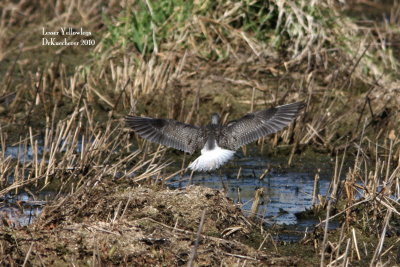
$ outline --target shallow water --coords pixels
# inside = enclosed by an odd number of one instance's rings
[[[305,173],[288,172],[284,174],[275,173],[269,174],[262,180],[248,176],[241,175],[239,179],[223,176],[203,174],[197,174],[192,177],[192,184],[205,186],[216,189],[226,190],[227,196],[237,203],[241,204],[245,212],[250,210],[255,192],[258,188],[264,187],[264,195],[262,204],[259,207],[259,215],[266,218],[268,222],[282,224],[297,224],[298,222],[295,213],[301,212],[312,206],[312,196],[314,181],[313,177]],[[189,175],[182,177],[186,180],[179,183],[180,177],[174,177],[176,182],[172,181],[171,187],[185,187],[188,183]],[[329,181],[324,179],[320,181],[320,193],[325,194],[329,185]],[[260,176],[263,172],[255,170],[256,175]]]
[[[295,168],[286,169],[279,166],[284,166],[286,162],[269,160],[261,156],[256,157],[247,157],[235,158],[228,166],[219,171],[211,173],[195,173],[192,178],[191,184],[204,186],[225,191],[228,197],[241,206],[245,214],[248,214],[251,208],[255,192],[258,188],[264,188],[264,192],[263,197],[258,209],[257,216],[265,221],[266,225],[285,225],[285,229],[289,231],[285,235],[282,231],[279,235],[279,239],[287,241],[298,240],[303,236],[305,231],[310,231],[320,221],[316,218],[304,219],[298,219],[295,214],[311,208],[313,203],[312,197],[314,185],[314,178],[318,168],[314,167],[319,163],[315,161],[308,163],[303,161],[296,172]],[[324,171],[319,174],[320,178],[318,185],[318,193],[324,196],[327,194],[331,179],[331,170],[326,169],[326,165]],[[178,175],[174,177],[169,181],[168,185],[173,188],[184,187],[190,184],[190,174],[182,176]],[[331,222],[330,228],[337,228],[336,222]],[[266,169],[270,170],[262,179],[258,179],[262,176]],[[238,178],[238,174],[240,166],[242,169]]]
[[[191,183],[225,191],[228,197],[241,207],[246,215],[250,211],[255,191],[260,188],[264,188],[263,197],[258,209],[257,216],[265,221],[266,225],[284,225],[290,232],[279,234],[279,239],[288,240],[296,240],[302,237],[305,231],[310,230],[318,223],[318,219],[297,219],[296,214],[312,207],[312,197],[314,185],[314,178],[317,170],[322,168],[318,185],[318,193],[325,197],[330,184],[332,168],[328,158],[313,160],[295,157],[293,161],[295,167],[286,167],[288,158],[280,156],[267,158],[256,151],[256,147],[251,147],[249,153],[257,156],[244,156],[240,151],[236,154],[233,160],[219,170],[208,173],[194,173]],[[56,192],[50,191],[34,192],[35,197],[23,191],[16,195],[7,195],[0,199],[0,214],[4,214],[16,225],[28,225],[40,213],[44,204],[55,197]],[[27,148],[21,147],[8,147],[5,155],[25,161],[32,161],[32,152],[29,146]],[[167,185],[173,188],[185,187],[189,184],[190,174],[182,176],[178,175],[168,181]],[[175,168],[171,171],[175,171],[181,167],[178,159]],[[268,173],[260,180],[267,169]],[[335,223],[330,225],[335,228]],[[240,176],[238,173],[241,167]]]
[[[7,194],[3,197],[0,198],[0,217],[5,220],[12,226],[24,226],[29,224],[33,222],[36,217],[42,212],[44,205],[55,198],[57,192],[51,191],[43,191],[39,192],[34,195],[24,191],[17,194]]]

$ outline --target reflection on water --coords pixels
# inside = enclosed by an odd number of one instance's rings
[[[307,228],[309,229],[319,222],[317,219],[298,219],[295,214],[304,211],[312,207],[312,197],[314,185],[314,178],[316,171],[314,173],[298,172],[291,171],[287,172],[271,170],[262,180],[258,178],[262,176],[266,169],[271,167],[269,162],[262,158],[256,157],[254,158],[242,158],[233,162],[234,168],[226,168],[219,172],[211,173],[195,173],[192,178],[192,184],[206,186],[212,188],[226,191],[227,196],[240,205],[246,214],[250,211],[255,192],[259,188],[264,188],[263,200],[260,205],[258,211],[258,216],[263,219],[268,224],[292,225],[291,230],[295,232],[304,232]],[[169,181],[169,186],[173,188],[184,187],[189,184],[190,174],[182,176],[178,175]],[[331,177],[321,175],[318,185],[319,194],[326,196],[329,186]],[[290,234],[286,237],[282,235],[278,238],[288,240],[299,239]],[[237,174],[239,170],[239,165],[242,168],[238,179]],[[330,227],[337,227],[333,222]]]
[[[34,195],[30,194],[26,192],[22,192],[16,195],[12,194],[8,194],[0,197],[0,216],[2,220],[1,224],[9,224],[9,226],[24,226],[29,224],[33,222],[36,217],[42,212],[44,205],[50,201],[55,197],[56,193],[52,191],[42,191]]]
[[[264,187],[264,200],[259,207],[259,211],[264,211],[260,216],[265,216],[268,222],[282,224],[295,224],[299,222],[294,214],[305,210],[311,207],[312,203],[312,196],[314,180],[309,174],[301,173],[293,173],[277,174],[272,173],[267,175],[263,180],[253,178],[252,174],[250,178],[242,175],[239,179],[222,176],[203,174],[195,174],[192,179],[192,184],[205,186],[216,189],[223,189],[227,190],[227,196],[231,198],[235,203],[240,203],[245,211],[250,210],[255,192],[258,188]],[[181,179],[185,181],[180,182],[181,176],[176,176],[170,185],[173,187],[185,187],[188,183],[189,176],[185,176]],[[329,184],[329,180],[323,180],[319,182],[320,193],[326,194]],[[263,172],[258,170],[254,170],[259,177]]]
[[[191,183],[225,191],[228,197],[241,206],[245,214],[251,209],[253,197],[257,188],[264,188],[264,195],[258,210],[258,216],[270,225],[290,225],[294,232],[304,233],[305,229],[309,229],[319,222],[315,219],[298,219],[295,214],[311,208],[315,174],[318,167],[326,170],[321,176],[318,184],[319,194],[325,196],[329,187],[332,171],[322,162],[302,162],[300,158],[298,162],[301,167],[287,169],[276,166],[285,166],[287,159],[283,162],[268,160],[261,156],[255,157],[246,157],[237,152],[235,159],[221,169],[210,173],[194,173]],[[28,193],[21,193],[16,196],[10,195],[0,198],[0,214],[6,214],[8,219],[18,225],[26,225],[32,222],[33,218],[40,213],[44,204],[55,196],[55,192],[40,192],[33,198]],[[7,148],[6,155],[14,158],[18,158],[22,161],[32,161],[32,151],[30,146],[25,147],[17,146]],[[188,186],[190,175],[185,173],[184,177],[177,175],[168,181],[168,186],[175,188]],[[290,240],[294,238],[292,234],[288,234],[287,237],[278,237]],[[38,153],[42,153],[40,145]],[[238,174],[240,168],[240,176]]]
[[[5,157],[10,157],[14,159],[19,159],[20,162],[28,162],[33,160],[33,154],[32,147],[30,146],[26,146],[26,147],[22,145],[18,145],[18,146],[8,146],[5,152]],[[43,151],[43,147],[39,146],[38,149],[39,155],[41,155]]]
[[[19,159],[20,162],[28,162],[33,160],[33,155],[34,153],[31,145],[27,145],[19,144],[20,145],[11,146],[7,146],[4,156],[5,158],[10,157],[14,159]],[[59,149],[56,151],[61,152],[62,152],[66,151],[69,144],[67,143],[63,140],[61,140],[59,144]],[[37,145],[38,158],[40,161],[42,154],[43,156],[44,148],[41,144],[44,142],[41,139],[38,146]],[[80,153],[81,151],[82,142],[82,138],[79,138],[76,145],[74,149],[76,153]],[[49,152],[48,148],[46,152]]]

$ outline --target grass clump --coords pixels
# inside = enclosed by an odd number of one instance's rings
[[[178,1],[164,0],[162,1],[137,1],[131,4],[128,4],[124,11],[117,17],[117,24],[108,19],[107,22],[108,35],[103,40],[106,48],[112,46],[119,46],[126,48],[129,43],[133,45],[138,54],[147,54],[159,51],[158,47],[168,40],[172,40],[174,36],[179,35],[179,31],[184,25],[192,11],[193,5],[192,1]],[[178,29],[178,32],[173,31]]]

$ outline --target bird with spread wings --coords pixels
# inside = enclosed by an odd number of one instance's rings
[[[177,149],[192,154],[197,150],[201,150],[201,155],[189,165],[189,168],[196,171],[210,171],[218,168],[229,160],[233,155],[237,149],[262,137],[277,132],[290,124],[304,107],[304,102],[297,102],[250,113],[239,119],[230,121],[224,125],[220,125],[220,117],[215,112],[212,116],[211,123],[206,126],[199,127],[174,120],[132,116],[126,116],[125,121],[126,125],[131,128],[140,136],[149,141]]]

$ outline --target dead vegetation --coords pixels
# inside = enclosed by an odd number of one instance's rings
[[[275,151],[289,147],[288,165],[293,162],[293,157],[307,149],[332,155],[337,158],[329,196],[317,196],[319,204],[314,208],[324,211],[325,216],[314,233],[302,241],[315,249],[311,261],[322,266],[379,266],[395,264],[398,247],[398,216],[400,149],[398,136],[400,99],[396,40],[399,40],[399,4],[394,2],[388,20],[381,23],[369,21],[354,22],[339,12],[349,6],[335,1],[223,1],[187,4],[184,0],[169,7],[168,1],[108,1],[3,1],[0,5],[0,147],[0,195],[16,194],[25,187],[35,191],[54,185],[60,196],[46,210],[39,223],[21,230],[7,228],[14,223],[3,217],[0,262],[9,264],[64,265],[70,259],[78,264],[182,264],[193,261],[192,248],[197,247],[196,264],[221,265],[305,264],[296,257],[282,258],[263,249],[272,243],[263,229],[255,241],[250,238],[255,228],[221,193],[208,189],[192,187],[177,192],[157,187],[180,170],[167,171],[166,150],[135,139],[123,129],[120,118],[130,111],[142,115],[172,118],[196,124],[206,123],[211,109],[220,112],[225,121],[249,111],[302,99],[308,104],[305,113],[293,126],[277,134],[259,141],[262,152],[265,142]],[[62,26],[82,27],[92,32],[96,47],[48,47],[41,45],[41,28],[54,30]],[[326,227],[330,220],[339,218],[343,222],[339,235],[328,231]],[[351,170],[343,169],[343,161],[355,161]],[[14,148],[15,154],[10,154],[8,147]],[[277,250],[284,254],[285,246]],[[366,233],[372,238],[364,241]],[[53,257],[44,257],[48,251]]]
[[[59,266],[67,264],[84,265],[120,264],[139,266],[176,266],[185,265],[192,256],[191,249],[196,239],[199,243],[196,249],[196,264],[212,266],[223,265],[230,266],[244,263],[248,266],[291,266],[300,261],[297,257],[281,257],[274,253],[254,248],[248,244],[255,241],[260,242],[264,238],[257,228],[244,217],[240,209],[224,196],[222,192],[202,187],[192,186],[185,189],[171,190],[160,188],[142,188],[130,182],[118,180],[114,181],[107,180],[99,182],[94,186],[87,186],[47,207],[40,219],[28,228],[10,232],[4,229],[1,234],[1,246],[3,254],[2,263],[7,265],[22,264],[23,259],[33,265],[45,265]],[[201,231],[197,230],[204,210],[204,220]]]

